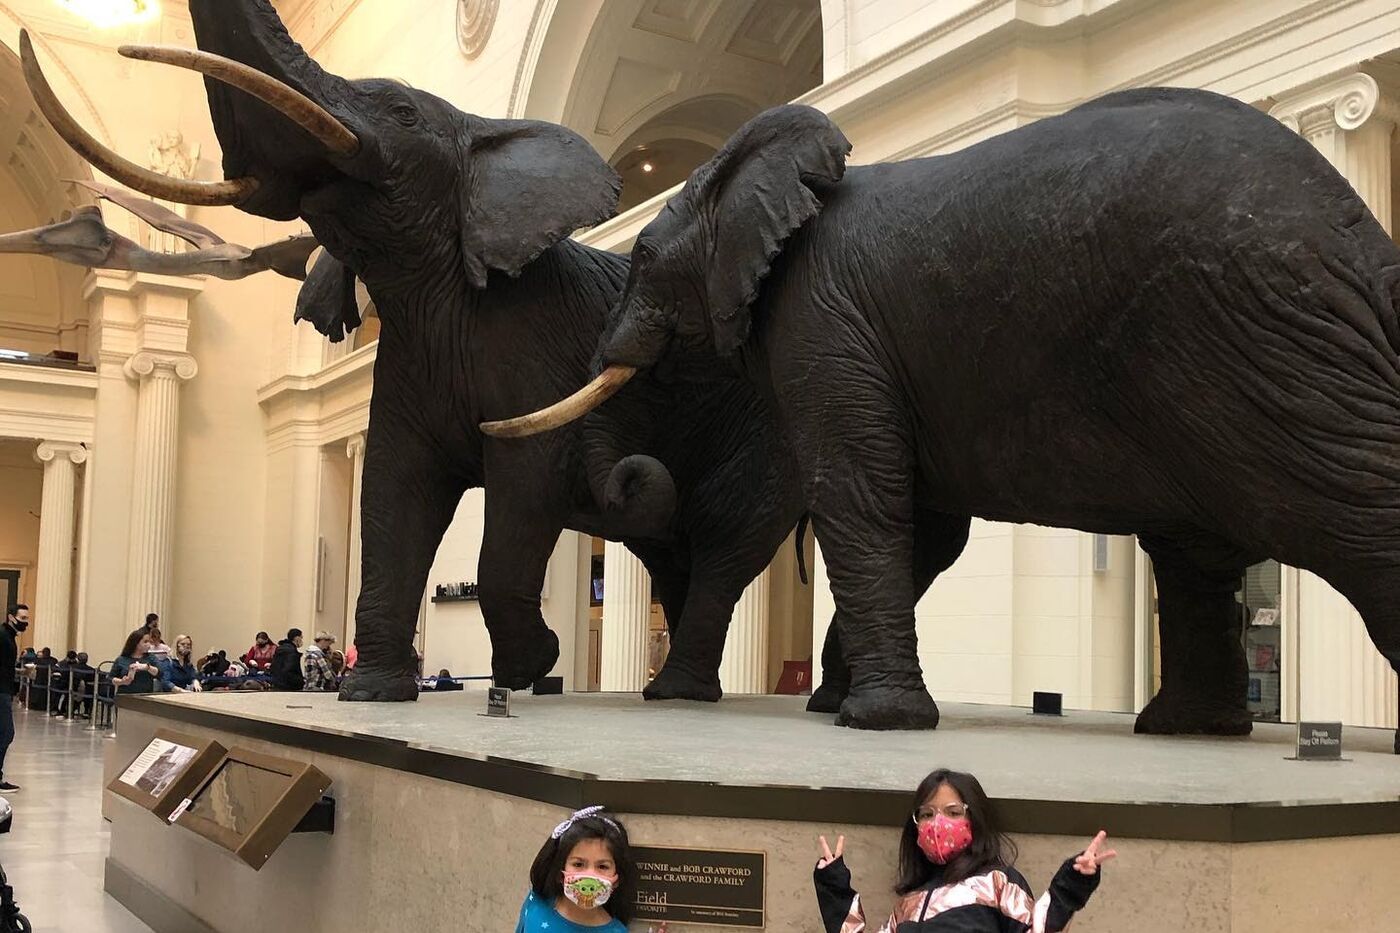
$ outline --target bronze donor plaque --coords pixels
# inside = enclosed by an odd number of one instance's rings
[[[639,846],[634,848],[638,871],[636,918],[642,920],[761,929],[765,927],[765,891],[766,857],[765,852],[666,848]]]

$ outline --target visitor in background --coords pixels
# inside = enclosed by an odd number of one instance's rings
[[[158,627],[159,619],[159,614],[150,611],[145,617],[144,623],[143,627],[148,631]]]
[[[28,696],[28,708],[32,711],[43,711],[50,708],[54,671],[57,661],[53,656],[49,647],[42,647],[33,662],[35,669],[32,683]]]
[[[0,629],[0,793],[9,794],[19,791],[20,787],[4,778],[4,762],[7,751],[14,738],[13,704],[15,691],[14,671],[18,662],[17,636],[29,627],[29,607],[23,603],[8,607],[3,625]]]
[[[89,655],[85,652],[78,652],[72,669],[74,680],[74,688],[80,695],[78,717],[83,718],[90,718],[93,704],[93,685],[96,679],[96,672],[89,662]]]
[[[1117,856],[1113,850],[1100,851],[1107,834],[1100,832],[1082,853],[1064,862],[1052,880],[1049,891],[1037,903],[1025,878],[1013,867],[1017,854],[1015,843],[1001,831],[996,811],[975,776],[948,770],[935,770],[915,790],[909,819],[904,822],[899,855],[899,878],[894,891],[900,896],[882,931],[939,927],[975,933],[1056,933],[1065,929],[1099,885],[1101,864]],[[819,908],[825,933],[861,933],[868,929],[859,895],[852,889],[850,872],[844,861],[844,837],[838,837],[834,852],[824,836],[819,838],[822,854],[814,873]]]
[[[231,664],[227,659],[226,650],[219,650],[218,652],[207,657],[201,668],[202,675],[206,677],[220,677],[227,676]]]
[[[26,664],[33,664],[37,657],[37,654],[32,646],[27,646],[20,657],[18,662]]]
[[[300,629],[291,628],[285,639],[278,643],[270,667],[270,677],[274,690],[301,691],[304,685],[304,678],[302,673],[300,649],[303,643],[303,634]]]
[[[201,674],[193,662],[193,649],[192,638],[188,635],[179,635],[176,641],[169,671],[169,681],[174,689],[181,691],[201,692],[203,687],[200,681]]]
[[[304,665],[304,690],[322,692],[336,689],[338,684],[328,656],[334,645],[336,638],[327,631],[320,631],[316,635],[311,646],[307,649]]]
[[[346,657],[338,648],[330,652],[328,659],[333,673],[338,684],[346,671]]]
[[[435,691],[445,691],[464,690],[463,685],[451,679],[452,676],[449,670],[444,668],[439,671],[435,687]]]
[[[257,672],[269,670],[277,648],[266,631],[259,631],[256,636],[255,643],[241,659],[252,672]]]
[[[530,870],[530,890],[522,907],[515,933],[549,933],[553,931],[589,929],[605,933],[625,933],[632,916],[636,871],[625,827],[599,805],[577,811],[556,827],[540,850]]]
[[[347,647],[345,655],[345,664],[347,670],[353,670],[357,662],[358,654],[357,646],[353,642]]]
[[[70,683],[70,673],[77,660],[77,652],[71,649],[53,667],[51,683],[51,690],[55,693],[57,698],[52,704],[52,715],[59,718],[68,714],[68,701],[70,686],[76,689],[76,683]]]
[[[138,628],[128,635],[120,655],[112,664],[112,682],[117,688],[118,694],[147,693],[170,690],[169,682],[163,680],[161,668],[153,662],[146,660],[152,646],[148,632],[143,628]]]

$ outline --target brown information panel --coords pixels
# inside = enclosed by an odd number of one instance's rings
[[[137,757],[118,773],[107,786],[109,790],[150,810],[158,817],[165,819],[186,795],[206,777],[226,752],[220,743],[161,728],[157,730]]]
[[[639,846],[633,848],[638,868],[636,918],[642,920],[760,929],[765,926],[766,852],[670,848]]]

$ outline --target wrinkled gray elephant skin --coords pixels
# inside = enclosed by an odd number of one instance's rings
[[[1137,720],[1142,733],[1244,734],[1251,730],[1236,590],[1245,567],[1269,556],[1318,574],[1352,601],[1391,666],[1400,666],[1400,331],[1395,304],[1400,252],[1343,177],[1306,141],[1252,107],[1202,91],[1147,89],[1114,94],[951,155],[844,169],[848,143],[823,115],[805,107],[779,107],[746,124],[637,238],[630,283],[601,363],[728,377],[728,360],[769,397],[798,460],[803,489],[827,561],[852,681],[837,722],[869,728],[929,727],[938,721],[916,653],[914,605],[934,550],[956,557],[970,516],[1138,536],[1153,560],[1160,597],[1162,689]]]

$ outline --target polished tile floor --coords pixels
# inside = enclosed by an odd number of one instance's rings
[[[103,872],[109,844],[109,826],[100,816],[105,731],[89,731],[87,722],[63,723],[38,712],[15,711],[16,738],[7,755],[4,777],[22,786],[21,791],[8,797],[15,811],[12,832],[0,836],[0,863],[8,875],[20,907],[39,933],[147,933],[150,929],[103,891]]]

